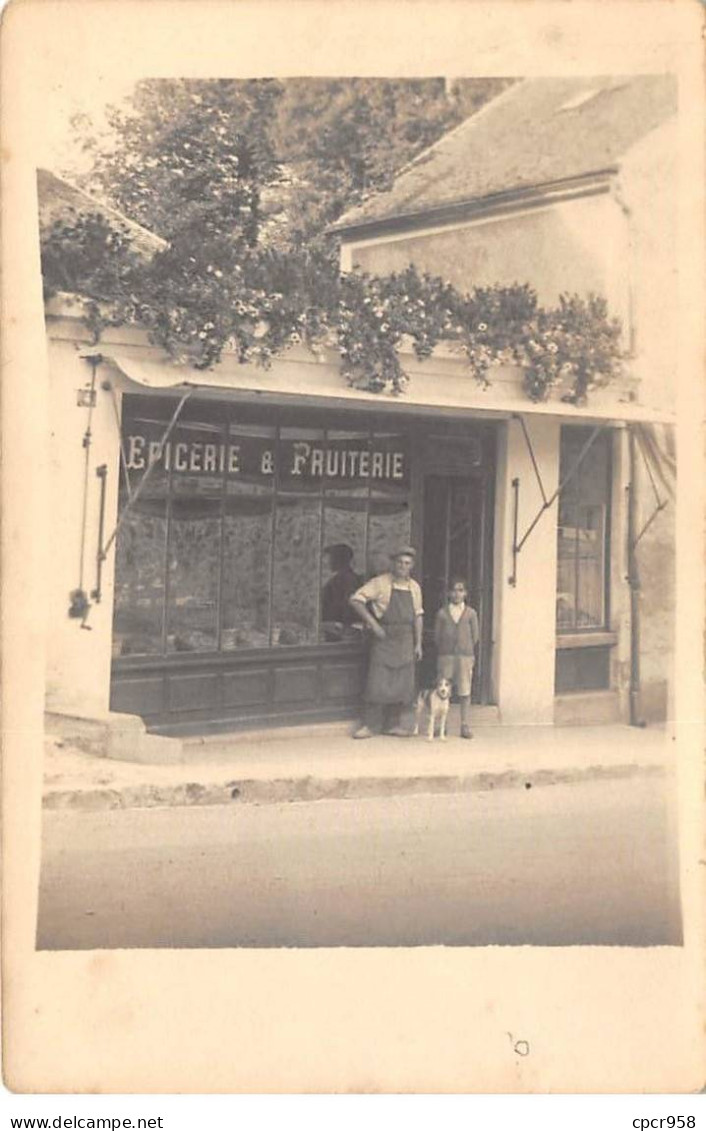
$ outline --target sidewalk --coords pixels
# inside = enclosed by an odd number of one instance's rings
[[[278,732],[222,735],[184,740],[184,761],[174,765],[148,765],[97,758],[47,737],[45,759],[44,806],[48,808],[104,809],[360,798],[398,794],[463,792],[504,788],[519,788],[665,772],[673,762],[671,735],[661,728],[641,730],[624,726],[567,727],[478,726],[473,741],[463,741],[454,733],[446,742],[382,737],[353,742],[349,723]]]

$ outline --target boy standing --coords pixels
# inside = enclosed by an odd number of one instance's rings
[[[450,583],[447,603],[437,614],[435,625],[435,641],[437,649],[437,677],[452,680],[460,701],[461,725],[460,736],[470,740],[473,736],[470,727],[470,700],[476,648],[479,640],[479,625],[476,611],[466,604],[467,590],[465,582],[458,577]]]

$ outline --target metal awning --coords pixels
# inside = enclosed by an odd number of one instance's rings
[[[164,360],[148,360],[122,350],[113,353],[105,349],[82,355],[87,359],[108,362],[133,384],[154,394],[180,394],[190,389],[202,397],[256,400],[263,404],[308,404],[312,406],[425,415],[464,415],[492,420],[507,420],[513,417],[552,417],[566,423],[618,425],[631,422],[674,423],[674,414],[633,402],[602,399],[601,391],[596,392],[587,406],[578,406],[558,401],[535,403],[522,396],[498,398],[498,389],[485,390],[469,375],[458,392],[459,378],[454,379],[455,390],[449,390],[445,372],[439,370],[433,401],[415,391],[414,375],[404,395],[394,397],[347,387],[342,377],[333,385],[329,365],[324,384],[324,366],[314,359],[309,362],[284,357],[278,366],[267,369],[248,364],[225,363],[213,369],[202,370]]]

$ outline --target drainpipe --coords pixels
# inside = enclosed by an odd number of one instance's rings
[[[629,469],[627,531],[628,548],[627,559],[628,571],[627,576],[630,592],[630,681],[629,694],[630,726],[642,727],[646,726],[641,709],[640,666],[640,583],[636,544],[637,532],[637,487],[636,483],[637,451],[634,429],[628,424]]]

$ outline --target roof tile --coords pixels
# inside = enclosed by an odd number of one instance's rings
[[[416,158],[398,176],[389,191],[379,194],[343,215],[330,229],[341,232],[371,223],[378,224],[405,215],[421,215],[444,206],[472,201],[502,192],[555,182],[614,167],[634,144],[676,112],[677,98],[676,79],[670,75],[532,78],[514,84]]]

